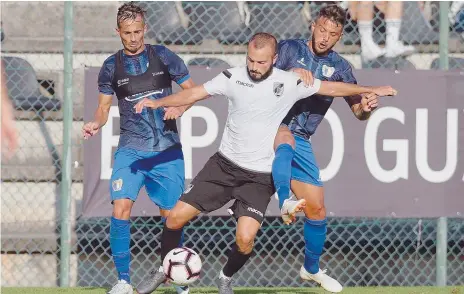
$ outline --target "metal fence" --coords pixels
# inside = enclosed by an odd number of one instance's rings
[[[12,159],[2,162],[1,210],[2,236],[2,286],[53,286],[57,285],[108,286],[116,281],[115,271],[110,258],[108,241],[109,223],[107,219],[79,219],[83,190],[83,151],[80,130],[83,123],[84,67],[100,66],[107,57],[122,46],[114,32],[117,8],[121,2],[3,2],[1,6],[2,32],[2,55],[8,75],[8,87],[16,108],[17,126],[21,135],[19,152]],[[434,220],[430,219],[370,219],[330,218],[328,235],[322,265],[347,286],[362,285],[431,285],[443,283],[450,285],[464,285],[464,227],[462,218]],[[322,2],[142,2],[148,12],[148,42],[166,44],[190,65],[243,64],[247,38],[256,31],[270,31],[280,38],[309,37],[308,23],[315,18]],[[401,35],[403,42],[416,46],[416,53],[405,58],[379,59],[374,62],[363,62],[360,53],[360,42],[356,21],[348,20],[341,44],[336,48],[356,68],[376,67],[398,69],[406,68],[431,69],[441,68],[464,69],[463,56],[464,7],[457,2],[440,4],[433,2],[404,2]],[[267,218],[260,233],[254,257],[236,279],[238,286],[300,286],[296,278],[302,258],[303,250],[302,219],[294,226],[284,227],[279,219]],[[199,251],[206,259],[201,285],[211,285],[225,259],[234,235],[234,223],[229,218],[203,217],[191,223],[187,230],[187,245]],[[159,217],[133,219],[132,267],[135,284],[149,268],[158,263],[160,224]],[[384,14],[375,7],[373,38],[383,47],[385,37]],[[69,238],[73,247],[63,246]],[[439,269],[446,264],[446,270]]]

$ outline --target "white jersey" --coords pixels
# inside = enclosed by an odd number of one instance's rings
[[[205,90],[211,95],[224,95],[229,99],[228,115],[219,151],[226,157],[239,166],[251,170],[261,172],[271,172],[274,155],[273,144],[280,124],[296,101],[310,96],[319,91],[321,80],[315,80],[313,86],[306,87],[299,79],[298,75],[292,72],[287,72],[274,68],[272,74],[265,80],[258,82],[254,82],[248,77],[247,67],[235,67],[223,72],[210,81],[204,84]]]

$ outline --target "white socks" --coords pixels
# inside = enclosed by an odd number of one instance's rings
[[[358,21],[358,30],[360,35],[361,43],[361,55],[364,60],[369,61],[378,58],[384,54],[384,50],[375,43],[373,39],[373,26],[372,21]]]
[[[401,25],[401,19],[387,19],[386,22],[386,47],[391,47],[397,45],[398,42],[399,44],[399,37]]]

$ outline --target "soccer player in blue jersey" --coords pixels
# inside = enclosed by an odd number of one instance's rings
[[[275,141],[275,156],[272,172],[282,214],[285,223],[290,223],[295,220],[295,212],[303,210],[306,217],[304,225],[305,251],[305,259],[300,271],[300,275],[303,279],[316,281],[325,289],[331,292],[339,292],[343,289],[339,282],[327,275],[325,271],[319,268],[319,260],[323,250],[326,236],[326,212],[324,204],[324,197],[323,184],[320,178],[319,171],[312,149],[310,138],[314,133],[333,101],[333,97],[314,95],[310,98],[298,101],[290,111],[280,128]],[[331,5],[322,8],[316,20],[311,26],[312,36],[310,40],[300,39],[283,40],[279,43],[278,58],[275,67],[285,70],[292,70],[304,75],[305,70],[308,76],[307,81],[311,80],[311,72],[314,77],[323,81],[336,81],[348,83],[356,83],[350,64],[332,49],[342,36],[345,19],[345,10],[335,5]],[[357,119],[367,120],[371,113],[378,105],[378,98],[374,93],[361,96],[344,97]],[[287,201],[290,196],[290,187],[299,201]]]
[[[118,283],[110,290],[110,294],[133,294],[133,289],[131,285],[129,270],[130,258],[130,217],[133,204],[144,184],[150,198],[160,209],[161,217],[166,218],[184,190],[184,160],[175,120],[165,119],[179,116],[187,108],[145,109],[140,115],[133,111],[133,106],[143,98],[158,99],[172,94],[172,80],[184,89],[191,88],[194,84],[182,59],[164,46],[144,44],[144,35],[147,28],[144,18],[145,11],[133,3],[121,5],[117,14],[117,30],[124,48],[106,59],[98,76],[99,104],[93,121],[85,124],[83,128],[83,135],[86,139],[96,134],[107,121],[113,94],[117,96],[120,115],[120,140],[115,156],[110,188],[113,207],[110,229],[110,244],[113,258],[118,274]],[[188,293],[188,288],[177,287],[177,293]]]

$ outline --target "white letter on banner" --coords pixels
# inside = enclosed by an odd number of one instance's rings
[[[219,127],[217,118],[214,112],[210,109],[204,106],[192,106],[181,118],[181,129],[180,133],[184,156],[185,166],[185,175],[186,179],[192,179],[193,168],[192,155],[192,148],[200,148],[208,146],[214,142],[218,134],[218,127]],[[206,123],[206,132],[201,136],[193,136],[193,127],[192,122],[194,117],[196,117],[204,119]]]
[[[396,164],[394,168],[390,170],[384,170],[380,165],[377,154],[377,136],[379,125],[385,120],[390,119],[394,119],[404,124],[405,119],[405,115],[403,111],[394,107],[384,107],[379,109],[372,115],[368,121],[366,128],[364,140],[364,149],[367,165],[372,175],[378,180],[385,183],[391,183],[401,178],[408,179],[408,140],[404,139],[387,139],[383,140],[383,151],[394,151],[397,153]]]
[[[446,163],[444,168],[438,172],[431,169],[428,163],[428,109],[416,109],[416,165],[420,175],[426,180],[433,183],[442,183],[448,181],[453,175],[457,166],[458,132],[458,109],[447,109],[447,123],[446,130],[447,128],[446,151]]]
[[[111,162],[112,152],[112,148],[118,146],[119,139],[119,135],[113,135],[113,118],[119,118],[119,113],[118,106],[111,106],[110,109],[107,123],[101,128],[101,169],[100,180],[110,180],[112,172]]]
[[[333,141],[333,148],[330,162],[328,164],[325,169],[321,169],[321,181],[327,181],[336,176],[341,167],[344,155],[344,133],[341,121],[335,111],[329,108],[325,116],[330,126],[332,131]]]

